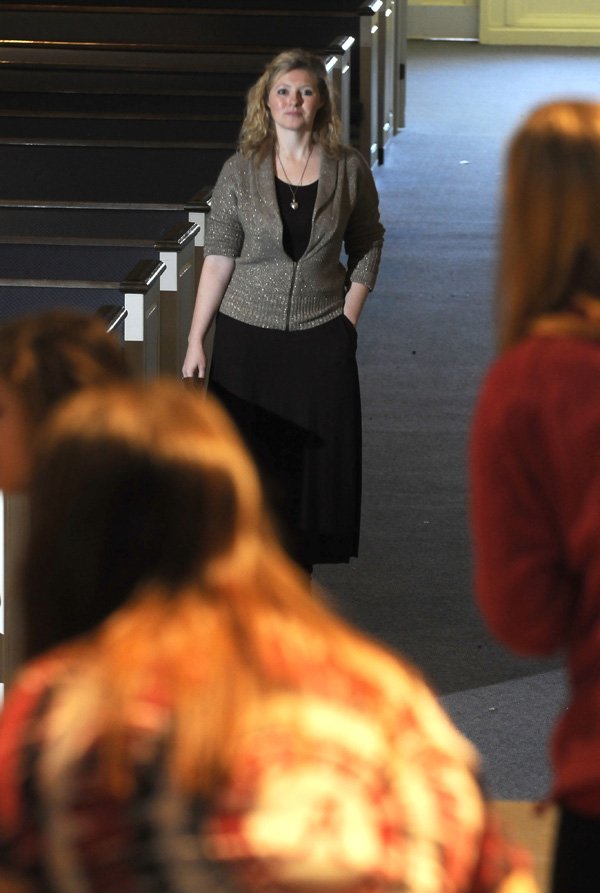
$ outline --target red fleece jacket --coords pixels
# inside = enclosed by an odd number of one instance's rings
[[[600,343],[578,337],[530,337],[501,356],[490,368],[477,405],[471,439],[471,513],[475,555],[475,585],[477,599],[492,631],[508,646],[522,655],[546,655],[564,649],[571,683],[570,702],[554,732],[552,753],[555,776],[554,798],[584,814],[600,817]]]

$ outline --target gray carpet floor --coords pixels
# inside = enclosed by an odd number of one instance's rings
[[[326,588],[334,605],[352,621],[417,664],[438,692],[456,723],[480,748],[489,789],[495,797],[518,800],[543,797],[548,787],[547,737],[554,719],[563,707],[566,688],[559,657],[545,661],[519,659],[494,641],[486,630],[472,598],[472,562],[467,516],[468,492],[466,457],[470,420],[483,373],[494,355],[493,299],[499,190],[506,140],[533,105],[561,95],[600,98],[600,55],[597,50],[485,47],[476,43],[410,42],[408,48],[407,127],[391,141],[385,163],[376,173],[387,237],[380,279],[360,321],[359,348],[364,420],[364,484],[361,556],[347,566],[318,566],[314,578]]]

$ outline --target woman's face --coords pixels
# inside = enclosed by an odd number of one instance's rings
[[[276,127],[289,131],[306,132],[312,131],[315,116],[323,104],[319,91],[317,78],[313,73],[303,69],[294,69],[279,76],[274,82],[269,92],[267,103]]]
[[[8,492],[16,492],[26,489],[29,484],[33,427],[21,398],[16,390],[0,377],[0,490]]]

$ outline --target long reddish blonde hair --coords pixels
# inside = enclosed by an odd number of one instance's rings
[[[501,346],[505,348],[523,338],[541,317],[571,309],[574,297],[580,293],[600,297],[600,103],[584,101],[557,101],[540,106],[532,112],[514,136],[507,155],[499,284]]]

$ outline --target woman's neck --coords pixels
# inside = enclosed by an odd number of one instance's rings
[[[283,142],[275,142],[274,163],[275,173],[280,178],[294,186],[310,184],[319,178],[320,168],[320,147],[309,139],[292,141],[288,139]]]
[[[281,130],[277,132],[275,145],[276,153],[285,159],[299,163],[305,162],[311,152],[314,152],[316,146],[312,137],[312,133],[296,133]]]

